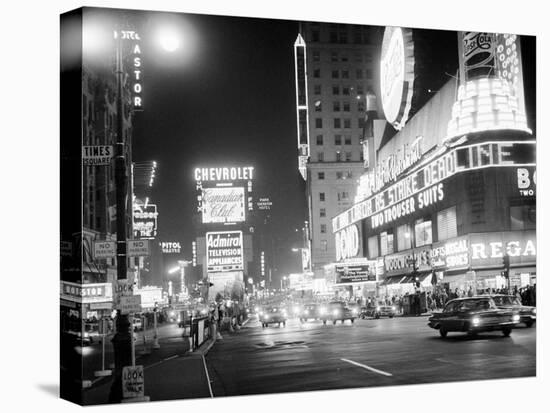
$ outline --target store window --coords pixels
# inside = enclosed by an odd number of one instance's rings
[[[440,241],[456,237],[457,235],[456,207],[454,206],[439,212],[437,215],[438,241]]]
[[[410,224],[405,224],[397,227],[397,250],[400,251],[407,250],[412,248],[413,239],[413,235]]]
[[[339,112],[340,110],[340,102],[338,101],[334,101],[333,104],[333,111],[335,112]]]
[[[340,162],[341,160],[341,153],[340,151],[336,151],[336,159],[335,157],[336,162]],[[342,172],[336,172],[336,178],[338,179],[342,179]]]
[[[371,259],[377,258],[379,255],[378,240],[378,236],[376,235],[368,238],[367,243],[368,253],[368,257]]]
[[[326,217],[326,208],[320,208],[319,213],[320,213],[320,217]]]
[[[420,219],[415,222],[415,243],[416,247],[432,244],[432,221],[425,219]]]
[[[320,192],[319,195],[319,200],[322,202],[326,201],[325,200],[325,194],[324,192]]]
[[[536,229],[536,205],[533,201],[532,203],[525,205],[510,206],[510,212],[511,230],[521,230]]]
[[[394,253],[394,236],[393,232],[390,230],[386,232],[382,232],[380,235],[380,255],[384,256],[390,254]]]

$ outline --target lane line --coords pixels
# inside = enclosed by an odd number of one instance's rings
[[[164,360],[162,361],[166,361],[179,357],[177,354],[172,356],[162,359]]]
[[[393,374],[389,373],[373,368],[368,366],[351,360],[341,358],[343,359],[340,360],[347,362],[356,366],[361,367],[370,371],[386,376],[391,377],[392,375]]]
[[[210,394],[211,399],[212,398],[214,398],[212,389],[210,380],[209,375],[206,364],[204,355],[202,355],[202,358],[205,371],[207,378],[208,385]]]

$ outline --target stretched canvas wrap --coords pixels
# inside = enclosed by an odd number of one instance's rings
[[[60,281],[61,397],[83,405],[363,388],[536,376],[536,132],[535,37],[509,33],[450,31],[415,28],[97,8],[81,8],[61,15],[61,277]]]

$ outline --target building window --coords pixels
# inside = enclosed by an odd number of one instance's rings
[[[345,191],[338,193],[338,201],[345,201],[349,200],[349,193]]]
[[[312,36],[312,42],[318,42],[320,41],[319,30],[312,30],[311,34]]]
[[[334,118],[334,128],[341,128],[341,119],[339,118]]]
[[[341,153],[340,151],[336,151],[336,162],[340,162],[341,160]],[[336,178],[338,179],[342,179],[342,173],[340,172],[336,172]]]
[[[326,208],[320,208],[319,213],[321,218],[322,217],[326,217]]]
[[[358,118],[358,128],[362,129],[365,125],[365,119],[363,118]]]
[[[321,250],[325,252],[328,250],[328,244],[327,240],[321,240],[320,242],[321,246]]]
[[[411,228],[409,224],[405,224],[397,227],[397,250],[400,251],[407,250],[412,248],[412,242],[413,234]]]
[[[317,100],[314,105],[315,107],[315,111],[317,112],[321,112],[322,110],[322,104],[321,100]]]
[[[351,119],[344,119],[344,128],[348,129],[351,128]]]
[[[338,62],[338,52],[331,52],[331,61],[334,62]]]
[[[313,61],[316,62],[320,62],[320,51],[318,50],[314,50],[313,53]]]
[[[354,52],[354,61],[359,63],[363,61],[363,58],[361,53],[356,52],[355,54]]]
[[[333,85],[332,90],[333,95],[339,95],[340,93],[340,87],[338,86],[334,86]]]
[[[344,44],[348,42],[348,38],[347,29],[344,27],[345,28],[341,28],[339,32],[339,43]]]
[[[334,101],[333,104],[333,111],[335,112],[339,112],[340,110],[340,102],[338,101]]]
[[[385,232],[380,233],[380,255],[384,256],[390,254],[394,253],[394,236],[393,232],[389,231]]]
[[[349,58],[348,60],[348,56],[347,54],[343,54],[341,57],[341,61],[344,62],[348,62]]]
[[[330,34],[330,42],[333,43],[337,43],[338,39],[337,33],[335,31],[331,31]]]
[[[357,85],[357,94],[360,95],[364,95],[364,89],[363,85]]]
[[[323,145],[323,135],[320,134],[316,136],[316,144],[319,146]]]
[[[345,95],[349,96],[350,94],[350,87],[348,86],[343,86],[342,89],[342,94]]]
[[[529,204],[525,204],[514,206],[510,205],[510,210],[511,230],[521,230],[536,229],[536,204],[537,203],[533,202]]]
[[[323,126],[323,119],[321,118],[316,118],[315,121],[315,127],[318,128],[322,128]]]
[[[356,69],[356,78],[358,79],[362,79],[363,77],[363,70],[361,69]]]
[[[319,201],[324,202],[325,200],[325,194],[324,192],[320,192],[319,195]]]
[[[318,172],[318,179],[320,180],[324,180],[325,178],[325,173],[323,172]]]
[[[317,154],[318,162],[324,162],[324,152],[318,152]]]
[[[365,111],[365,102],[363,100],[359,100],[357,106],[357,110],[361,112]]]
[[[326,224],[320,224],[320,232],[323,234],[325,234],[327,229]]]
[[[345,135],[345,145],[351,145],[352,140],[351,135]]]
[[[420,219],[415,222],[415,243],[416,247],[420,247],[426,245],[432,244],[433,240],[432,239],[432,222],[433,221],[429,220]]]
[[[339,71],[337,70],[332,70],[331,75],[332,78],[334,79],[338,79],[339,77]]]
[[[322,90],[322,88],[320,84],[316,84],[315,86],[314,84],[314,94],[316,95],[320,95]]]
[[[319,78],[321,77],[321,73],[320,68],[315,68],[313,71],[313,77],[315,78]]]
[[[349,70],[342,70],[342,75],[342,79],[349,79]]]
[[[342,143],[342,136],[338,134],[336,135],[334,135],[334,144],[337,145],[341,145]]]
[[[345,155],[345,159],[347,162],[352,161],[352,152],[346,152]]]
[[[366,69],[366,78],[369,80],[373,79],[372,78],[372,70],[370,69]]]
[[[452,238],[457,237],[456,207],[453,206],[449,208],[442,211],[438,212],[437,217],[438,237],[438,241],[440,241]]]
[[[344,103],[343,101],[343,111],[346,112],[350,112],[350,103],[349,101],[345,101]]]
[[[343,172],[341,171],[337,171],[336,174],[336,179],[339,180],[343,179]],[[340,152],[337,152],[337,161],[339,161],[340,156]]]
[[[372,259],[377,258],[379,255],[378,241],[378,237],[376,234],[375,236],[369,237],[367,241],[368,255],[369,258]]]

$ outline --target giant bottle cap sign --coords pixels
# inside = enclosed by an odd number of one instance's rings
[[[395,27],[387,27],[385,30],[382,44],[381,59],[381,93],[382,105],[386,119],[390,123],[399,131],[406,123],[411,106],[413,93],[414,71],[414,50],[412,38],[412,30],[410,29]]]

